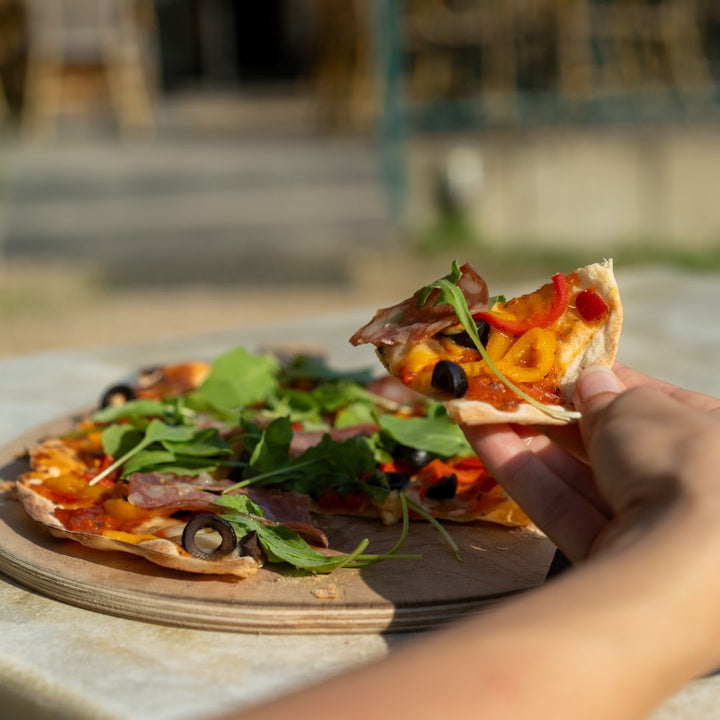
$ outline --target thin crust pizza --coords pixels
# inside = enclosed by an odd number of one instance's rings
[[[55,536],[99,550],[131,553],[165,568],[191,573],[251,577],[265,564],[283,565],[310,572],[324,572],[390,559],[403,559],[400,549],[412,521],[486,522],[534,530],[528,518],[487,472],[441,404],[419,394],[390,377],[377,378],[369,371],[342,372],[329,368],[321,358],[299,355],[288,358],[236,348],[210,362],[181,363],[142,370],[131,383],[114,385],[102,394],[99,406],[78,417],[62,435],[45,438],[28,449],[28,468],[17,481],[17,496],[30,517]],[[323,514],[366,517],[401,528],[397,546],[377,552],[361,539],[353,553],[337,552],[321,527]]]
[[[468,264],[461,267],[454,263],[451,273],[392,307],[379,310],[371,320],[351,337],[351,344],[371,343],[388,372],[412,389],[444,403],[451,418],[457,423],[482,424],[509,422],[520,424],[564,424],[578,419],[571,402],[574,384],[580,370],[592,364],[612,365],[617,352],[623,313],[611,259],[552,277],[551,281],[533,292],[507,300],[502,296],[490,298],[485,280]]]

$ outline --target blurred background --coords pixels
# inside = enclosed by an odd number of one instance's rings
[[[118,344],[236,327],[393,302],[449,270],[449,259],[471,260],[494,289],[612,256],[619,268],[653,265],[712,273],[720,267],[720,0],[115,0],[0,0],[0,356],[70,346]]]

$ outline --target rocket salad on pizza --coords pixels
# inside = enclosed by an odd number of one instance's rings
[[[485,280],[469,265],[453,264],[450,274],[416,292],[413,296],[393,306],[379,310],[368,324],[359,329],[350,340],[354,344],[375,344],[379,358],[391,374],[416,391],[443,402],[453,421],[469,424],[508,422],[523,424],[564,424],[578,419],[571,403],[573,385],[581,368],[594,364],[613,365],[622,325],[622,307],[610,260],[586,266],[569,274],[555,274],[551,281],[533,292],[508,300],[501,296],[490,298]]]
[[[481,520],[517,527],[531,527],[528,518],[504,493],[471,450],[459,428],[451,422],[442,404],[416,393],[390,377],[374,378],[370,372],[337,372],[317,358],[298,355],[284,360],[270,353],[255,354],[238,347],[212,361],[160,366],[140,373],[129,385],[116,385],[104,393],[98,408],[81,415],[64,434],[44,439],[28,450],[29,469],[17,481],[18,496],[28,514],[54,535],[100,550],[130,552],[163,567],[193,573],[249,577],[265,564],[319,573],[391,559],[414,558],[400,553],[412,518],[433,523],[452,548],[454,543],[438,519],[466,522]],[[361,537],[353,553],[334,552],[320,522],[325,513],[375,518],[386,524],[399,523],[396,546],[373,554]]]

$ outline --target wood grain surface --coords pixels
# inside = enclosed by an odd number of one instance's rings
[[[413,523],[403,552],[423,554],[422,561],[388,561],[360,569],[342,569],[328,575],[309,575],[268,565],[248,580],[192,575],[160,568],[141,558],[119,552],[100,552],[67,540],[56,539],[29,518],[10,490],[0,500],[0,572],[25,587],[60,601],[92,610],[139,620],[193,628],[256,633],[362,633],[421,630],[435,626],[508,595],[543,583],[555,548],[546,538],[533,533],[478,523],[446,526],[463,553],[459,562],[435,530],[425,523]],[[369,552],[384,552],[395,543],[401,527],[386,527],[373,520],[323,516],[319,521],[335,549],[349,551],[364,537],[370,540]],[[29,443],[68,428],[72,418],[66,417],[33,430],[0,450],[0,479],[12,480],[27,466],[21,455]]]

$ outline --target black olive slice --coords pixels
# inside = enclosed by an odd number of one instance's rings
[[[461,398],[467,393],[468,387],[468,381],[467,376],[463,368],[458,364],[451,361],[441,360],[435,366],[433,370],[431,381],[432,386],[451,395],[456,398]]]
[[[395,449],[393,453],[394,458],[407,466],[410,471],[415,472],[429,463],[432,458],[431,454],[427,450],[415,448],[403,445],[398,445]]]
[[[258,539],[257,531],[253,530],[247,534],[238,543],[239,555],[244,556],[249,556],[258,561],[264,558],[264,553]]]
[[[195,557],[208,560],[214,560],[225,556],[232,552],[237,546],[237,537],[235,531],[227,521],[215,514],[206,513],[197,515],[186,524],[182,536],[182,545],[185,550]],[[207,529],[213,530],[220,534],[221,542],[217,547],[207,549],[199,546],[196,541],[198,533]]]
[[[428,489],[426,493],[426,497],[436,500],[452,499],[455,495],[457,491],[457,474],[450,474],[443,477]]]
[[[454,333],[445,332],[443,335],[451,340],[456,344],[468,348],[473,349],[476,347],[474,342],[466,330],[462,330],[462,331]],[[490,332],[490,325],[486,322],[480,319],[476,324],[481,344],[485,347],[488,341]]]
[[[100,402],[100,408],[119,405],[136,398],[136,394],[131,386],[124,384],[119,384],[108,388],[102,396]]]
[[[405,473],[397,472],[389,472],[385,473],[389,488],[392,490],[402,490],[411,480],[410,476]]]

